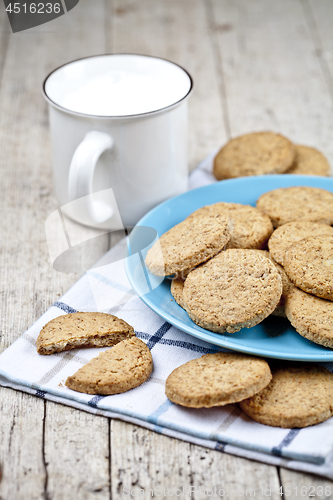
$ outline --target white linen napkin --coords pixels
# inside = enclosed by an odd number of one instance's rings
[[[333,418],[314,426],[302,429],[281,429],[258,424],[243,414],[236,404],[208,409],[193,409],[177,406],[166,398],[164,390],[165,380],[174,368],[206,353],[225,350],[193,337],[173,327],[148,308],[131,288],[125,273],[124,265],[127,242],[125,238],[105,255],[96,268],[90,270],[25,333],[0,355],[0,385],[27,392],[36,396],[71,406],[100,415],[121,419],[147,428],[163,434],[231,454],[297,470],[321,475],[333,480]],[[78,349],[47,356],[36,354],[36,339],[42,327],[54,317],[75,311],[100,311],[115,314],[134,326],[137,337],[146,342],[152,353],[154,364],[153,373],[145,383],[138,387],[122,394],[110,396],[93,396],[72,391],[64,385],[65,379],[104,349]],[[211,171],[214,152],[190,175],[190,189],[215,182]],[[333,363],[324,365],[333,370]]]

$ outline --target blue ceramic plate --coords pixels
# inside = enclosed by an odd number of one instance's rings
[[[333,350],[324,347],[307,340],[298,334],[288,321],[282,318],[271,316],[256,326],[249,329],[245,328],[235,334],[217,334],[204,329],[193,323],[184,310],[174,301],[170,291],[170,280],[155,277],[142,265],[150,244],[139,255],[137,250],[147,245],[141,237],[139,228],[153,228],[160,236],[195,210],[205,205],[223,201],[254,205],[259,196],[266,192],[280,187],[301,186],[309,186],[322,188],[333,192],[333,178],[328,178],[313,176],[279,175],[269,175],[234,179],[222,181],[190,191],[167,201],[159,205],[142,218],[131,234],[129,253],[133,258],[125,259],[126,273],[133,288],[147,305],[160,316],[179,329],[193,336],[213,344],[236,351],[274,358],[304,361],[333,361]],[[135,253],[141,258],[135,258]]]

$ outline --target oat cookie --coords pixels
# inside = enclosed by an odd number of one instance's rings
[[[178,274],[184,271],[188,272],[189,270],[212,257],[224,248],[230,238],[232,227],[229,219],[218,215],[214,216],[207,215],[197,219],[189,218],[178,224],[162,235],[159,239],[147,253],[146,260],[146,264],[150,272],[158,276],[165,276],[174,274]]]
[[[132,337],[119,343],[111,349],[101,353],[98,357],[94,358],[66,380],[66,386],[71,389],[80,392],[91,394],[111,395],[125,392],[140,385],[147,380],[153,369],[153,362],[151,353],[146,344],[136,337]]]
[[[91,347],[102,347],[111,346],[127,338],[135,336],[133,327],[121,319],[109,314],[97,312],[78,312],[60,316],[50,321],[44,326],[39,335],[36,343],[38,353],[43,355],[56,353],[76,348]]]
[[[293,221],[278,227],[271,236],[268,242],[269,251],[274,260],[283,266],[283,262],[285,251],[296,242],[309,236],[317,236],[323,234],[325,234],[333,236],[333,228],[326,224],[319,223],[308,221],[298,220],[300,221]]]
[[[272,260],[277,270],[281,277],[282,281],[282,294],[279,302],[274,310],[271,314],[275,316],[286,317],[285,308],[285,304],[289,291],[294,287],[292,283],[289,279],[282,266],[277,263],[272,258],[269,252],[264,250],[258,250],[262,255]],[[181,279],[172,279],[170,291],[176,301],[180,306],[184,308],[184,305],[182,299],[185,281]]]
[[[295,220],[306,220],[316,222],[324,223],[329,225],[333,224],[333,193],[323,189],[304,186],[296,186],[298,187],[280,188],[263,194],[257,201],[256,207],[260,210],[271,218],[274,228]]]
[[[170,291],[176,302],[183,308],[182,296],[183,294],[184,284],[185,280],[176,278],[171,281]]]
[[[275,368],[271,366],[273,378],[267,387],[252,397],[240,402],[240,407],[249,417],[258,422],[267,425],[284,428],[305,427],[322,422],[332,416],[333,412],[333,375],[328,369],[315,364],[297,363],[280,363]]]
[[[290,290],[294,288],[294,286],[288,277],[282,266],[275,262],[269,252],[264,250],[256,250],[263,255],[270,259],[274,264],[281,278],[282,282],[282,294],[279,302],[274,310],[271,314],[275,316],[282,317],[286,318],[285,308],[285,304]]]
[[[286,173],[291,174],[311,175],[326,176],[330,176],[330,166],[327,160],[323,154],[316,149],[311,147],[300,145],[296,145],[296,157],[294,162],[292,166]]]
[[[284,268],[288,276],[293,283],[304,291],[325,299],[333,300],[333,236],[327,235],[320,235],[318,236],[311,236],[297,242],[286,251],[284,258]]]
[[[333,302],[308,294],[295,286],[288,296],[285,308],[287,316],[292,325],[300,335],[318,344],[328,347],[333,348]]]
[[[256,250],[234,249],[229,249],[222,252],[206,263],[191,272],[185,281],[182,299],[186,310],[193,321],[203,328],[220,333],[224,332],[233,333],[244,327],[251,327],[259,323],[273,311],[279,302],[282,292],[282,285],[281,278],[275,266],[271,261]]]
[[[217,214],[229,217],[233,223],[233,231],[230,239],[227,244],[227,248],[252,248],[261,249],[266,247],[268,239],[273,231],[273,227],[269,217],[250,205],[244,205],[236,203],[219,202],[214,204],[203,207],[192,213],[189,217],[200,217],[204,215],[213,215]]]
[[[279,264],[273,261],[281,277],[282,283],[282,294],[279,302],[274,311],[271,313],[272,315],[286,318],[287,316],[285,310],[285,308],[286,302],[290,292],[294,289],[294,286],[288,277],[283,267]]]
[[[270,381],[272,377],[268,363],[262,359],[240,354],[218,352],[213,354],[207,354],[197,359],[192,360],[175,369],[167,378],[165,388],[167,397],[174,403],[188,407],[196,408],[220,406],[241,401],[262,390]]]
[[[283,173],[290,168],[294,161],[295,157],[295,147],[288,139],[281,135],[273,132],[257,132],[243,135],[229,141],[219,152],[215,158],[214,163],[214,175],[218,180],[246,176]]]

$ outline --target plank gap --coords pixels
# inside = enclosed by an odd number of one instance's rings
[[[324,54],[324,47],[318,26],[313,12],[308,0],[300,0],[304,15],[306,23],[308,27],[311,39],[312,39],[315,51],[315,54],[318,61],[326,84],[331,98],[333,102],[333,76],[330,69],[329,65]]]
[[[211,47],[212,48],[213,58],[217,81],[218,90],[221,103],[224,125],[228,141],[231,137],[231,129],[228,109],[227,98],[226,86],[223,69],[222,62],[222,55],[220,50],[216,32],[213,28],[214,26],[214,16],[213,7],[211,4],[211,0],[204,0],[204,4],[206,15],[207,25]]]
[[[1,33],[0,31],[0,44],[1,48],[2,56],[0,59],[0,84],[1,86],[3,75],[3,71],[5,64],[8,51],[9,39],[8,33],[6,32]]]
[[[111,445],[111,418],[108,418],[108,437],[109,461],[109,496],[110,500],[112,500],[112,464]]]
[[[193,488],[195,487],[194,476],[195,476],[195,472],[193,469],[191,462],[191,458],[195,451],[194,445],[191,443],[189,443],[189,453],[187,458],[187,462],[189,466],[189,477],[190,487]],[[195,495],[195,493],[193,496],[194,500],[196,500]]]
[[[9,38],[12,34],[11,31],[8,18],[5,9],[3,4],[0,11],[0,45],[1,49],[0,64],[0,86],[2,82],[3,71],[5,64],[8,52]]]
[[[285,499],[284,498],[284,491],[283,484],[281,476],[280,467],[275,468],[277,469],[278,480],[279,482],[279,486],[281,489],[281,500]]]
[[[105,20],[104,18],[105,41],[105,53],[107,54],[114,53],[114,0],[104,0],[104,12]]]
[[[46,420],[46,406],[47,402],[44,400],[43,416],[42,437],[42,460],[44,468],[45,473],[44,486],[44,498],[45,500],[49,500],[48,489],[47,491],[48,485],[48,472],[46,459],[45,448],[45,440]]]
[[[108,34],[110,26],[110,1],[108,0],[104,0],[104,5],[103,3],[104,11],[104,53],[106,54],[109,52],[108,47]]]

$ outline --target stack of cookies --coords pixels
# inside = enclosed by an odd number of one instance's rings
[[[302,145],[295,145],[287,138],[279,134],[272,132],[257,132],[243,135],[229,141],[218,153],[215,158],[213,171],[215,176],[218,180],[247,176],[271,174],[292,174],[330,176],[330,167],[328,162],[324,155],[314,148]]]
[[[285,290],[285,314],[299,334],[316,343],[333,348],[333,227],[333,194],[322,189],[307,187],[292,187],[271,191],[261,196],[257,202],[257,208],[270,217],[275,229],[268,242],[269,251],[272,258],[283,267],[286,281]]]
[[[258,324],[270,314],[287,317],[298,333],[315,342],[333,348],[333,227],[333,194],[326,190],[309,187],[291,187],[278,189],[264,194],[258,199],[256,208],[246,205],[221,202],[200,208],[162,236],[147,253],[146,262],[148,269],[159,276],[174,276],[171,285],[171,292],[178,304],[187,311],[190,318],[201,327],[219,333],[232,333]]]
[[[182,222],[172,228],[161,237],[148,252],[146,258],[146,265],[151,272],[159,276],[175,275],[171,285],[171,292],[178,304],[186,310],[191,319],[201,327],[220,333],[226,332],[233,333],[245,327],[251,327],[259,323],[278,307],[281,299],[283,286],[280,272],[270,258],[268,252],[263,251],[273,231],[273,225],[268,215],[261,213],[258,209],[248,205],[221,202],[200,209],[193,213]]]

